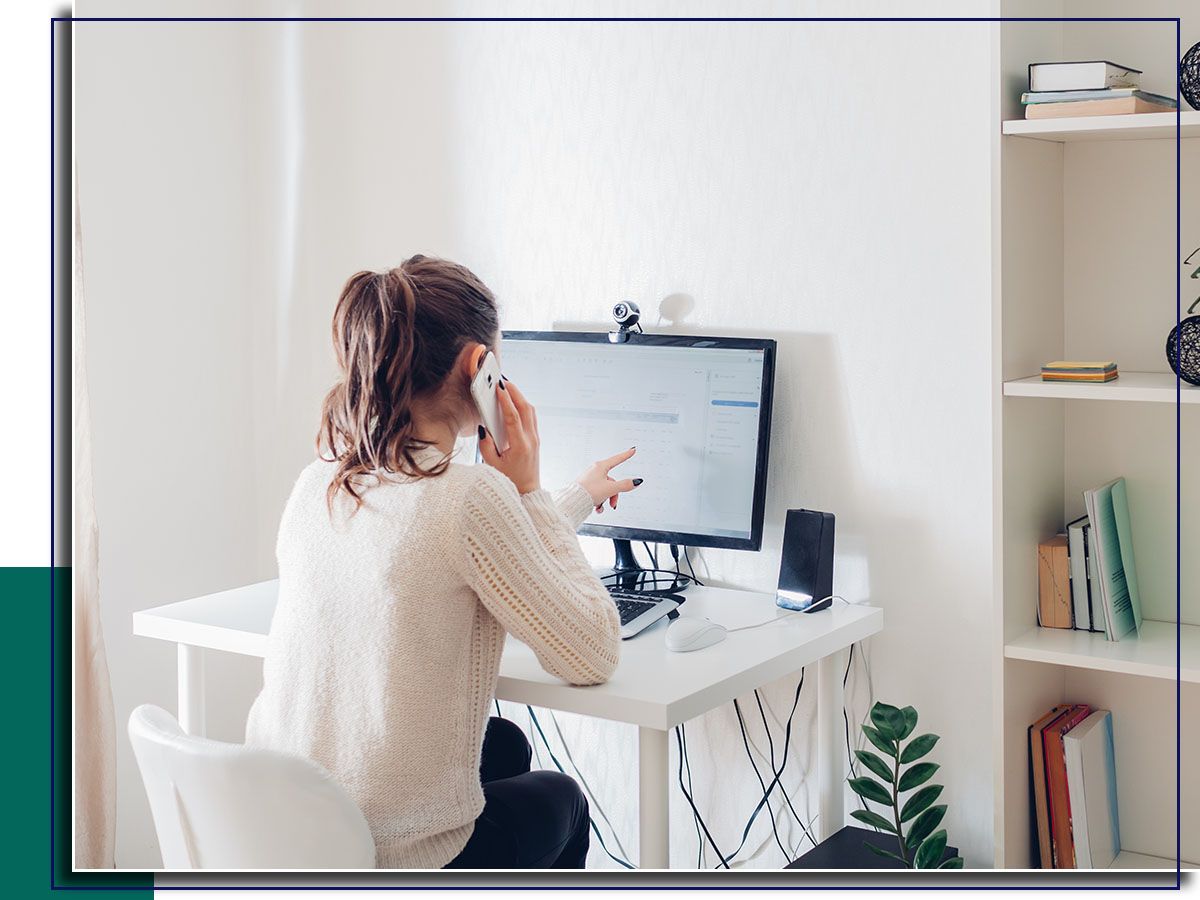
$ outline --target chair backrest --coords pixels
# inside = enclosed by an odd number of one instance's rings
[[[160,707],[144,704],[133,711],[129,721],[129,734],[149,800],[165,868],[265,869],[276,868],[374,868],[374,843],[364,816],[348,794],[315,762],[293,755],[185,735],[175,718]]]

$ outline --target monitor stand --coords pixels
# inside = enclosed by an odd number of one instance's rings
[[[612,568],[614,580],[620,588],[627,590],[636,590],[645,570],[637,562],[630,539],[613,539],[615,556]]]
[[[614,562],[609,573],[605,573],[604,580],[606,585],[628,591],[669,591],[673,593],[680,593],[686,589],[689,583],[686,578],[674,582],[670,576],[644,568],[637,562],[630,539],[614,539]]]

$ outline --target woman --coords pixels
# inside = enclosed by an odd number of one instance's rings
[[[614,604],[582,554],[574,532],[590,510],[634,488],[640,479],[613,480],[609,470],[633,456],[633,448],[594,465],[573,484],[552,495],[539,484],[537,413],[513,383],[503,381],[497,395],[511,446],[501,455],[482,428],[467,388],[485,353],[499,344],[498,308],[490,291],[467,268],[417,255],[389,272],[359,272],[348,281],[336,306],[332,332],[341,376],[324,401],[316,460],[301,472],[283,514],[277,542],[280,588],[264,669],[264,687],[249,713],[247,742],[301,754],[322,764],[354,796],[372,829],[379,867],[584,867],[588,846],[588,804],[572,779],[555,772],[529,772],[529,745],[515,724],[489,716],[506,632],[530,646],[546,671],[577,685],[607,681],[619,660],[619,620]],[[483,466],[451,463],[457,437],[479,429]]]

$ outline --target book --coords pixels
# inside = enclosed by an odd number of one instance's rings
[[[1137,88],[1142,71],[1104,60],[1036,63],[1028,64],[1028,88],[1032,92],[1078,90],[1112,88]]]
[[[1095,556],[1092,547],[1091,525],[1087,522],[1083,529],[1083,535],[1086,569],[1089,616],[1089,631],[1103,634],[1107,632],[1102,606],[1097,593],[1099,589],[1099,578]]]
[[[1038,583],[1039,591],[1038,622],[1042,627],[1069,628],[1073,627],[1070,581],[1070,572],[1067,536],[1061,534],[1038,544]]]
[[[1047,798],[1051,843],[1051,851],[1055,868],[1075,868],[1075,854],[1072,833],[1071,810],[1064,751],[1063,738],[1068,732],[1085,719],[1090,712],[1090,708],[1085,704],[1075,704],[1067,713],[1056,719],[1043,729],[1043,751],[1045,763]]]
[[[1091,619],[1093,630],[1107,635],[1111,633],[1112,623],[1107,608],[1103,602],[1100,591],[1100,578],[1097,555],[1095,551],[1094,538],[1090,524],[1085,529],[1085,538],[1088,568],[1088,573],[1091,608]]]
[[[1097,710],[1063,736],[1064,752],[1077,868],[1108,868],[1120,852],[1120,842],[1114,748],[1111,713],[1107,710]]]
[[[1069,523],[1067,529],[1073,627],[1077,630],[1091,631],[1090,605],[1088,593],[1086,550],[1084,539],[1084,527],[1087,523],[1087,517],[1083,516]]]
[[[1025,119],[1037,119],[1153,113],[1173,111],[1176,107],[1174,102],[1164,103],[1151,98],[1155,95],[1140,94],[1106,99],[1030,104],[1025,106]]]
[[[1041,369],[1042,382],[1086,382],[1105,383],[1118,377],[1118,367],[1115,361],[1055,361],[1044,364]]]
[[[1104,609],[1107,637],[1116,642],[1132,633],[1136,635],[1140,630],[1142,618],[1126,485],[1124,478],[1118,478],[1098,488],[1083,492],[1094,539],[1093,546],[1097,559],[1100,589],[1098,593]]]
[[[1057,705],[1028,728],[1030,746],[1031,784],[1033,789],[1039,853],[1039,864],[1041,868],[1053,868],[1049,820],[1049,812],[1045,773],[1045,764],[1043,742],[1043,732],[1046,727],[1069,710],[1069,706]]]
[[[1171,108],[1175,107],[1176,101],[1168,96],[1139,90],[1135,88],[1109,88],[1096,90],[1026,92],[1022,94],[1022,104],[1077,102],[1134,97]]]

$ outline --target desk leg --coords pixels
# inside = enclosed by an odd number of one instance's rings
[[[178,647],[177,674],[178,707],[178,718],[183,731],[190,735],[204,737],[206,732],[205,723],[205,661],[203,648],[180,643]]]
[[[843,784],[845,777],[844,759],[846,751],[843,719],[844,692],[842,683],[844,651],[839,651],[819,659],[817,664],[818,686],[817,711],[817,756],[819,799],[818,839],[825,840],[843,827],[845,823]]]
[[[639,726],[639,869],[669,869],[669,731]]]

